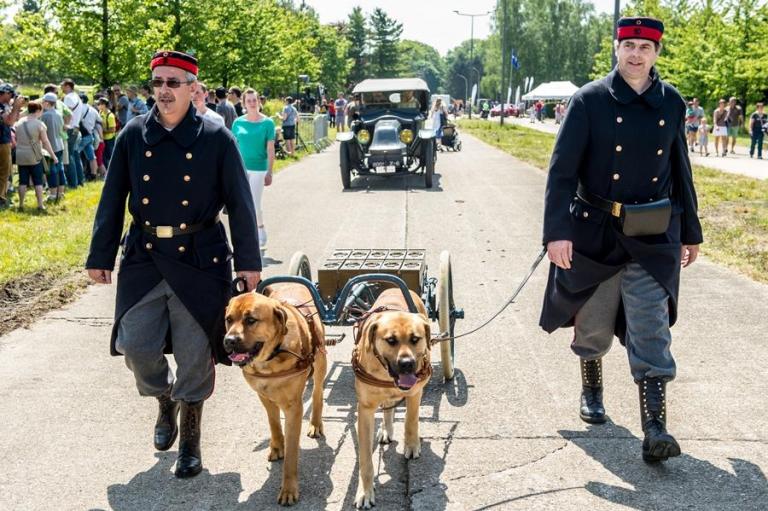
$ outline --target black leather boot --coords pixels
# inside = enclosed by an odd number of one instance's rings
[[[176,462],[175,476],[179,478],[185,478],[192,477],[198,474],[202,471],[202,464],[200,444],[201,432],[200,427],[202,412],[204,401],[200,401],[193,403],[181,402],[181,413],[180,438],[177,463]]]
[[[666,430],[666,395],[665,390],[666,382],[659,378],[646,378],[638,382],[641,412],[642,429],[645,435],[642,446],[642,457],[645,462],[655,462],[664,461],[671,457],[679,456],[681,452],[679,444]]]
[[[173,444],[177,438],[178,432],[177,418],[180,406],[178,402],[172,400],[169,393],[157,397],[159,409],[154,431],[154,445],[157,450],[162,451],[168,450]]]
[[[582,386],[580,412],[580,416],[582,420],[588,423],[595,424],[605,423],[607,419],[603,403],[602,363],[602,359],[590,360],[580,359]]]

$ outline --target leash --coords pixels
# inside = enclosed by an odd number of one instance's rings
[[[443,332],[437,336],[432,338],[430,342],[433,345],[450,340],[456,339],[470,335],[480,330],[489,324],[505,311],[506,308],[513,303],[528,281],[548,251],[545,246],[542,250],[533,263],[529,271],[517,288],[513,294],[501,308],[486,321],[479,326],[467,332],[449,337],[447,332]]]

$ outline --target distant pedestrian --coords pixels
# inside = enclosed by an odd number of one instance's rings
[[[62,162],[63,152],[65,143],[62,137],[62,133],[64,122],[62,115],[56,110],[57,98],[56,94],[52,93],[46,93],[43,97],[43,106],[44,112],[40,119],[45,124],[47,137],[56,157],[57,161],[50,166],[48,179],[49,195],[48,199],[53,201],[58,202],[63,198],[66,183],[66,179]]]
[[[224,127],[226,127],[225,119],[215,111],[209,108],[206,103],[206,99],[208,95],[208,87],[202,82],[197,82],[197,87],[192,93],[192,102],[198,116],[202,118],[208,119],[214,123]]]
[[[24,200],[28,184],[31,178],[33,183],[37,202],[37,211],[42,212],[46,210],[43,201],[44,158],[43,148],[49,153],[54,164],[58,164],[58,158],[48,139],[46,126],[40,119],[42,112],[42,106],[40,102],[35,101],[28,103],[27,116],[16,122],[16,160],[19,171],[19,211],[24,210]]]
[[[102,122],[104,141],[105,146],[103,155],[104,167],[108,168],[112,155],[115,141],[116,131],[116,119],[114,113],[109,110],[109,100],[106,98],[100,98],[98,101],[98,106]],[[103,175],[107,175],[105,171]]]
[[[335,107],[335,101],[331,100],[328,104],[329,128],[330,127],[335,127],[336,112]]]
[[[715,149],[716,155],[722,155],[724,158],[727,154],[728,124],[728,111],[725,107],[726,103],[725,99],[720,99],[718,103],[718,108],[713,111],[713,135],[715,139]],[[722,154],[720,151],[720,145],[722,145]]]
[[[750,149],[749,153],[751,159],[753,156],[755,151],[755,147],[757,147],[757,158],[762,160],[762,150],[764,135],[768,127],[768,116],[764,112],[764,105],[761,101],[756,104],[756,110],[750,117],[749,127],[751,138]]]
[[[735,97],[731,97],[729,101],[729,105],[727,109],[728,113],[728,136],[730,140],[730,147],[731,145],[730,153],[735,155],[735,146],[737,137],[741,127],[743,126],[744,120],[742,108],[737,104],[737,100]]]
[[[699,154],[705,156],[709,156],[708,145],[708,139],[709,127],[707,123],[706,117],[702,117],[699,124],[698,132]]]
[[[293,106],[294,100],[290,95],[285,100],[285,105],[280,115],[282,122],[282,131],[285,142],[286,149],[286,153],[291,156],[295,156],[295,143],[297,127],[298,127],[299,115],[297,109]]]
[[[148,110],[151,110],[155,103],[156,102],[154,97],[150,86],[144,83],[140,88],[140,93],[143,98],[145,103]]]
[[[345,113],[347,105],[347,102],[345,98],[343,93],[339,93],[338,98],[334,101],[335,113],[335,122],[338,132],[342,132],[346,131]]]
[[[217,103],[216,112],[223,117],[226,128],[231,130],[234,121],[238,116],[234,108],[227,100],[227,89],[223,87],[218,87],[215,92],[218,104]]]
[[[25,106],[26,100],[17,96],[13,87],[7,83],[0,85],[0,142],[0,209],[6,209],[12,205],[12,201],[7,196],[7,192],[12,169],[12,128],[18,119],[21,108]]]
[[[236,117],[240,117],[245,114],[241,100],[242,92],[239,87],[230,87],[228,94],[228,99],[234,108],[236,113]]]
[[[146,104],[139,96],[139,89],[135,86],[130,86],[127,90],[127,95],[129,102],[128,112],[126,116],[127,123],[133,118],[147,113],[148,109]]]

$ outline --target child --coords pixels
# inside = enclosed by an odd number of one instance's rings
[[[708,147],[708,137],[709,127],[708,129],[706,118],[702,117],[698,130],[699,142],[699,149],[700,155],[709,156]]]

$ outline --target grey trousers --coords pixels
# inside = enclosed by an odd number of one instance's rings
[[[575,319],[575,335],[571,347],[574,353],[587,360],[599,359],[608,352],[613,341],[615,322],[620,300],[623,301],[627,325],[626,344],[631,372],[635,382],[647,377],[659,377],[669,381],[675,378],[676,370],[675,362],[670,351],[671,337],[669,326],[668,293],[639,263],[631,262],[621,271],[610,279],[601,283],[593,295],[577,313]]]
[[[172,400],[194,402],[205,399],[212,393],[214,385],[214,364],[208,337],[164,279],[125,313],[119,324],[116,349],[125,356],[126,365],[134,374],[139,395],[157,397],[170,389]],[[177,364],[176,379],[163,352],[168,328],[171,328],[174,359]]]

